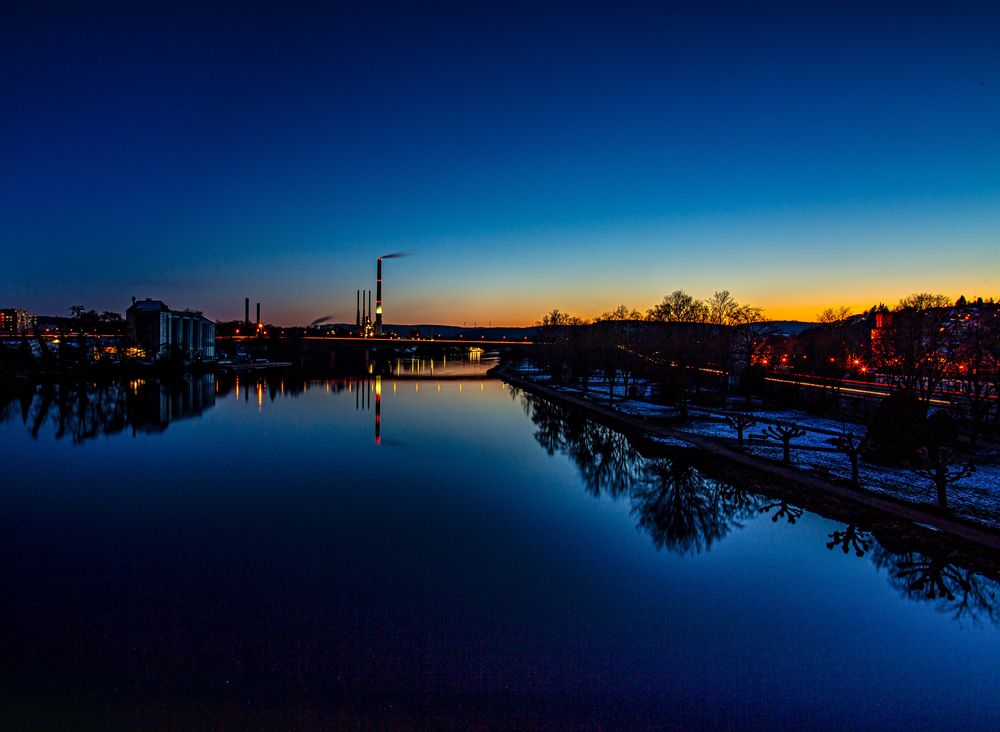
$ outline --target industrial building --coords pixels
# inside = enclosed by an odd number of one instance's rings
[[[215,358],[215,323],[205,317],[198,311],[172,311],[161,301],[148,298],[140,301],[133,300],[133,304],[125,311],[129,333],[134,342],[145,351],[147,357],[154,358],[162,357],[177,351],[186,357],[209,359]]]
[[[0,309],[0,334],[21,334],[30,333],[33,329],[36,322],[36,317],[27,311],[22,309],[12,308]]]

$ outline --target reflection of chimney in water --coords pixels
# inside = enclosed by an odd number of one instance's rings
[[[381,431],[380,427],[381,417],[381,377],[376,375],[375,380],[375,444],[379,445],[381,441]]]

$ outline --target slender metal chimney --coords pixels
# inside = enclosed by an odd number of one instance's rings
[[[358,289],[356,293],[356,329],[360,332],[361,322],[361,314],[360,289]]]
[[[249,320],[249,301],[250,303],[249,297],[245,297],[245,325],[249,325],[250,321]]]
[[[259,325],[261,322],[261,318],[260,311],[261,305],[258,301],[258,303],[256,303],[256,323]]]
[[[380,256],[377,260],[376,300],[375,321],[375,337],[382,337],[382,259]]]
[[[372,321],[372,313],[371,308],[372,294],[370,289],[368,292],[368,322],[371,323]]]

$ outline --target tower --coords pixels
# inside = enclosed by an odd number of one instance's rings
[[[375,337],[382,337],[382,259],[380,256],[377,260],[376,298],[375,323]]]

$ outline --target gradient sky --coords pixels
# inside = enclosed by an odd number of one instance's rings
[[[780,4],[675,3],[541,6],[537,3],[349,4],[244,3],[207,10],[193,3],[33,4],[0,17],[0,303],[58,315],[74,304],[123,311],[132,296],[151,296],[222,319],[242,317],[244,295],[262,303],[265,320],[296,325],[326,314],[353,321],[355,289],[373,285],[377,255],[408,249],[414,256],[386,263],[386,322],[529,324],[554,307],[591,317],[620,303],[645,309],[676,288],[704,297],[721,288],[779,318],[811,319],[823,307],[848,303],[857,310],[919,290],[1000,296],[1000,4]]]

